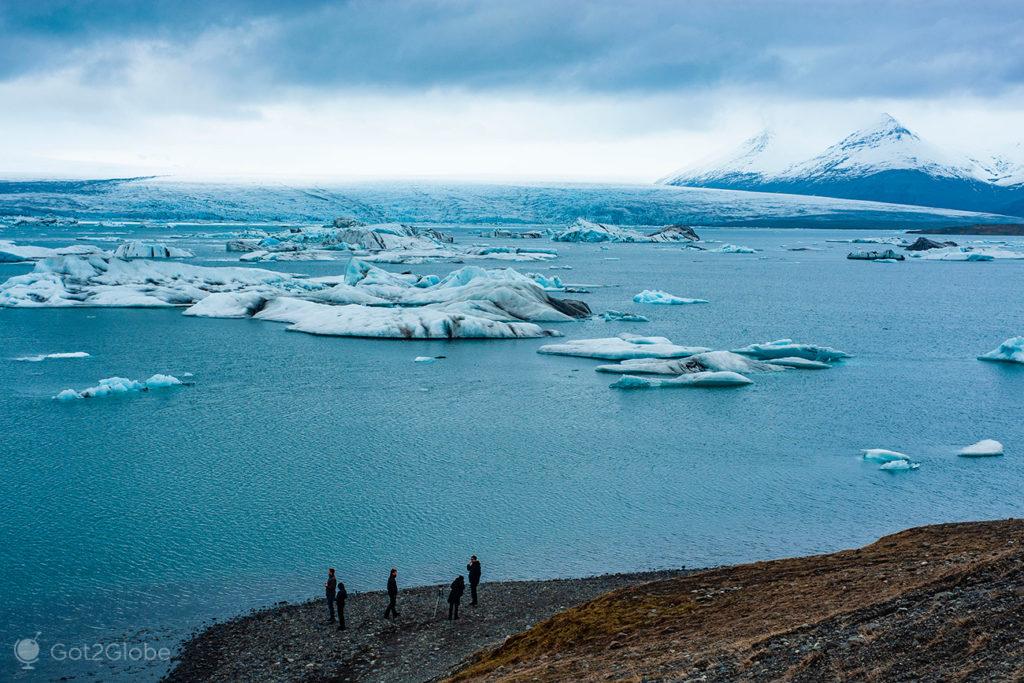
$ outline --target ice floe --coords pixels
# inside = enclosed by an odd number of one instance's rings
[[[92,245],[74,245],[57,248],[52,248],[28,245],[17,245],[13,242],[0,240],[0,263],[14,263],[36,261],[59,256],[105,254],[103,250]]]
[[[723,244],[722,246],[712,249],[706,250],[712,253],[743,254],[752,254],[757,253],[758,250],[753,248],[739,245],[727,244]]]
[[[129,259],[176,259],[191,258],[195,255],[190,251],[173,247],[160,243],[147,243],[140,241],[127,241],[122,243],[114,250],[113,255],[118,258]]]
[[[903,460],[909,460],[909,456],[903,453],[885,449],[873,448],[875,449],[862,449],[863,459],[869,461],[879,463],[884,463]]]
[[[13,360],[27,362],[39,362],[50,359],[72,359],[89,357],[90,353],[79,351],[74,352],[62,352],[46,354],[18,357]]]
[[[57,394],[54,399],[62,401],[103,397],[148,391],[152,389],[165,388],[184,384],[174,376],[162,374],[156,374],[143,381],[138,381],[120,377],[112,377],[99,380],[98,385],[78,391],[71,389],[65,389]]]
[[[1012,337],[1001,343],[999,347],[978,357],[979,360],[995,362],[1024,363],[1024,337]]]
[[[679,305],[709,303],[707,300],[681,297],[659,290],[644,290],[633,297],[633,302],[643,304],[668,305]]]
[[[830,363],[851,357],[847,353],[833,348],[808,344],[797,343],[790,339],[781,339],[776,341],[758,344],[753,344],[734,350],[734,353],[750,356],[762,360],[768,360],[796,358],[826,363]]]
[[[611,388],[631,390],[636,389],[659,388],[716,388],[737,387],[751,384],[752,380],[738,373],[727,371],[711,371],[680,375],[669,379],[625,375],[610,385]]]
[[[1017,260],[1024,259],[1024,251],[1017,251],[1005,248],[991,247],[978,248],[969,246],[951,246],[912,253],[910,257],[921,260],[928,260],[982,262],[997,260]]]
[[[962,449],[958,452],[958,455],[968,457],[976,457],[999,456],[1004,455],[1004,449],[1003,444],[998,441],[991,439],[985,439]]]
[[[575,222],[566,229],[553,234],[551,240],[558,242],[584,242],[588,243],[611,242],[629,243],[636,242],[648,242],[652,239],[636,231],[618,226],[607,225],[593,222],[579,217]]]
[[[600,372],[623,374],[645,374],[668,375],[693,374],[710,371],[721,372],[726,371],[740,373],[782,371],[784,368],[727,351],[707,351],[680,359],[629,359],[613,365],[600,365],[595,369]]]
[[[852,252],[847,255],[847,259],[854,260],[880,261],[889,262],[903,261],[906,257],[902,254],[898,253],[891,249],[880,251],[864,251]]]
[[[676,345],[664,337],[646,337],[624,333],[616,337],[592,339],[578,339],[556,344],[551,344],[540,347],[537,353],[592,358],[606,360],[619,360],[649,358],[681,358],[712,350],[704,347],[689,347]]]
[[[906,471],[917,470],[920,466],[920,464],[906,459],[887,461],[881,465],[880,464],[879,470],[891,472]]]
[[[609,310],[599,315],[606,322],[620,321],[618,322],[650,322],[650,319],[645,316],[638,314],[613,310]]]

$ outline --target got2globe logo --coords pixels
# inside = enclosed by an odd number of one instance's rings
[[[37,632],[34,637],[20,639],[14,643],[14,653],[16,658],[22,665],[22,670],[33,670],[35,663],[39,660],[40,648],[38,641],[41,632]]]

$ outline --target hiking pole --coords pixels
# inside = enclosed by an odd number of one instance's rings
[[[439,604],[441,595],[443,591],[443,587],[439,587],[437,593],[435,601],[435,605],[432,619],[436,618],[436,614]]]

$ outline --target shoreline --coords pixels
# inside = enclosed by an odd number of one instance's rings
[[[268,681],[293,680],[382,681],[433,681],[448,676],[470,661],[479,651],[500,645],[504,640],[558,613],[614,590],[686,575],[699,570],[677,569],[558,579],[482,582],[479,589],[479,607],[470,607],[468,591],[463,598],[459,621],[449,623],[444,595],[438,602],[438,584],[401,589],[398,599],[399,617],[393,623],[382,619],[387,600],[384,590],[349,594],[346,609],[347,630],[338,632],[336,624],[328,624],[325,598],[314,598],[298,603],[282,602],[197,629],[182,641],[163,681],[174,683],[193,681]]]

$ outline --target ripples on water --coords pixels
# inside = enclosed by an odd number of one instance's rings
[[[187,318],[175,310],[0,310],[0,431],[3,468],[0,615],[5,643],[42,629],[44,640],[121,637],[173,640],[205,619],[319,593],[325,566],[336,566],[350,590],[380,589],[393,563],[406,584],[451,580],[472,552],[482,556],[489,579],[564,576],[684,565],[697,566],[819,552],[860,544],[897,529],[934,522],[1021,515],[1022,368],[976,362],[974,357],[1023,330],[1015,295],[1024,283],[1022,262],[863,264],[844,260],[850,245],[824,244],[831,231],[707,230],[707,237],[765,249],[758,255],[707,254],[654,245],[558,245],[565,281],[613,285],[582,296],[594,309],[643,310],[651,323],[576,322],[557,326],[571,338],[628,332],[666,335],[678,343],[725,348],[786,337],[833,346],[853,353],[853,359],[829,371],[759,375],[752,386],[738,390],[618,392],[607,387],[615,378],[592,371],[596,361],[535,354],[545,340],[412,342],[327,338],[291,333],[271,322]],[[156,372],[192,373],[196,385],[138,396],[57,404],[51,399],[61,388],[90,386],[108,375],[144,378]],[[892,475],[856,458],[859,448],[884,447],[906,452],[922,463],[919,471]],[[711,300],[708,306],[642,307],[629,300],[644,287]],[[1005,442],[1008,455],[995,459],[958,459],[955,449],[988,436]],[[271,264],[279,269],[316,274],[341,272],[345,262]],[[16,356],[81,349],[87,359],[11,362]],[[213,243],[192,239],[202,262],[226,258]],[[780,245],[813,244],[823,251],[787,252]],[[416,272],[447,272],[457,265],[414,266]],[[412,363],[416,355],[447,355],[435,364]],[[4,265],[0,279],[27,270],[25,266]]]

